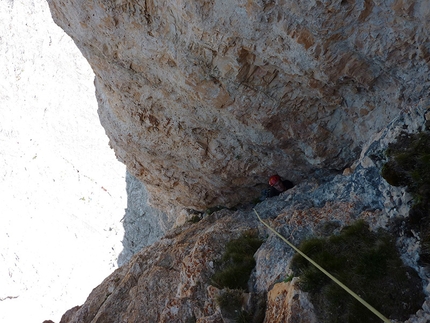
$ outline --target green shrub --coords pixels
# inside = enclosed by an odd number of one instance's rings
[[[410,212],[409,217],[406,221],[406,226],[409,231],[421,232],[421,246],[420,261],[426,265],[430,265],[430,133],[426,132],[422,132],[414,135],[406,134],[401,134],[396,143],[390,144],[386,152],[388,158],[388,162],[384,164],[381,174],[388,183],[394,186],[406,186],[408,191],[413,195],[414,203]]]
[[[339,235],[332,236],[326,239],[312,239],[302,242],[300,249],[311,258],[341,281],[384,315],[392,319],[406,320],[410,315],[420,309],[425,297],[422,290],[422,283],[416,272],[410,268],[403,265],[396,248],[394,238],[385,231],[373,232],[369,231],[364,221],[359,221],[354,225],[344,228]],[[379,322],[381,320],[301,256],[297,254],[293,258],[291,267],[296,276],[300,276],[299,286],[305,291],[310,293],[311,300],[315,307],[320,322],[335,323],[364,323]]]
[[[237,323],[262,322],[264,319],[264,314],[265,302],[260,300],[258,295],[253,295],[253,306],[245,311],[242,307],[244,294],[248,289],[247,284],[251,273],[255,265],[254,254],[262,244],[262,240],[258,238],[256,231],[247,231],[238,238],[230,241],[226,245],[225,251],[220,261],[216,263],[217,270],[212,279],[212,283],[219,288],[223,289],[217,300],[218,305],[220,306],[223,317],[233,320]]]
[[[222,291],[216,300],[221,309],[223,316],[234,319],[238,318],[240,313],[242,312],[243,292],[242,290],[229,289],[227,288]]]
[[[420,194],[419,192],[425,186],[430,185],[430,134],[426,132],[422,132],[414,135],[403,134],[399,137],[396,143],[390,144],[386,152],[389,161],[382,168],[382,175],[390,185],[397,186],[407,186],[410,191],[414,194]],[[430,193],[429,186],[424,190],[428,194]]]
[[[252,300],[253,306],[252,306],[246,310],[244,308],[244,297],[245,295],[243,290],[225,288],[221,292],[216,301],[220,307],[223,318],[229,319],[237,323],[260,323],[264,321],[265,315],[265,307],[266,309],[265,297],[256,295],[255,294]]]
[[[197,223],[202,219],[200,215],[195,214],[195,215],[192,216],[188,221],[188,222],[193,223]]]
[[[247,290],[247,284],[252,270],[255,266],[254,254],[263,242],[258,238],[255,232],[249,231],[243,234],[242,236],[237,239],[232,240],[226,244],[225,252],[221,260],[217,265],[218,269],[212,278],[212,281],[214,285],[220,288],[240,289]]]
[[[185,320],[185,323],[196,323],[196,318],[193,314],[193,316],[189,317]]]

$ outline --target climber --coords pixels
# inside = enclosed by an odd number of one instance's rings
[[[291,181],[287,180],[282,180],[280,176],[278,175],[274,175],[270,177],[269,182],[270,188],[262,190],[259,199],[261,201],[263,201],[268,198],[276,196],[285,191],[294,187],[294,185]]]
[[[272,175],[269,180],[269,184],[271,187],[268,193],[268,197],[271,197],[276,196],[285,191],[294,187],[294,185],[291,181],[287,180],[282,180],[280,176],[278,175]]]

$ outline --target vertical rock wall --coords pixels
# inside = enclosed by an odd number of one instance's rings
[[[95,288],[83,305],[71,309],[63,316],[61,323],[130,322],[190,322],[203,323],[226,322],[230,320],[224,315],[217,297],[220,290],[213,285],[212,277],[219,269],[217,265],[226,250],[226,244],[250,229],[257,230],[264,241],[254,256],[256,264],[248,285],[251,296],[266,295],[267,303],[264,322],[295,322],[317,322],[314,305],[310,301],[308,295],[298,289],[296,277],[291,283],[281,283],[291,275],[290,264],[294,251],[258,221],[252,209],[244,208],[234,212],[227,210],[216,212],[194,224],[188,222],[181,227],[171,231],[159,241],[142,249],[126,264],[114,272]],[[364,148],[352,174],[327,177],[321,183],[309,181],[304,182],[276,197],[268,199],[254,207],[260,216],[272,227],[296,246],[309,237],[325,237],[338,233],[344,227],[360,219],[368,223],[371,229],[388,228],[397,220],[407,219],[412,197],[403,188],[390,186],[380,175],[380,169],[383,163],[383,153],[387,147],[402,131],[413,132],[424,128],[423,111],[409,111],[401,115]],[[422,308],[417,311],[416,304],[407,321],[399,320],[395,322],[416,323],[425,323],[430,321],[430,281],[427,270],[418,264],[420,240],[416,234],[409,236],[401,232],[396,241],[404,263],[417,271],[421,280],[415,272],[408,277],[412,286],[425,289],[426,296],[422,295]],[[394,313],[382,313],[388,317],[398,319]],[[399,289],[399,293],[406,291]]]
[[[152,244],[161,238],[168,230],[172,228],[175,223],[175,219],[162,211],[154,208],[148,205],[148,193],[143,184],[131,174],[127,172],[126,177],[127,189],[127,206],[124,217],[121,221],[124,227],[123,249],[118,258],[118,265],[121,266],[127,262],[132,256],[144,247]]]
[[[277,173],[298,183],[319,168],[341,170],[356,158],[361,146],[371,135],[384,127],[401,109],[418,104],[428,104],[430,46],[429,42],[430,6],[427,0],[287,1],[202,0],[196,1],[108,0],[48,0],[54,20],[71,36],[91,65],[95,73],[100,118],[119,159],[126,164],[130,172],[146,184],[153,201],[159,206],[173,204],[200,209],[213,205],[233,205],[257,194],[269,175]]]

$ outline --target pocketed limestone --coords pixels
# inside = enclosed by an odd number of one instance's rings
[[[146,185],[153,204],[168,209],[169,205],[178,205],[200,210],[217,205],[232,206],[257,196],[270,175],[276,173],[297,183],[318,174],[319,169],[343,170],[357,158],[363,144],[374,134],[381,130],[402,110],[429,103],[430,21],[430,7],[427,0],[403,1],[389,1],[383,5],[373,1],[283,1],[203,0],[188,2],[174,1],[96,0],[89,3],[83,0],[48,0],[54,20],[72,37],[94,70],[100,118],[118,158],[126,164],[130,172]]]

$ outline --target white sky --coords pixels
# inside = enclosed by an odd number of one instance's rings
[[[0,322],[41,322],[48,319],[59,322],[62,314],[71,307],[82,304],[93,289],[116,268],[116,259],[122,248],[123,229],[120,220],[123,216],[126,205],[125,178],[125,166],[118,162],[108,144],[108,140],[98,120],[92,71],[72,41],[52,20],[47,3],[43,0],[1,0],[0,5]]]

